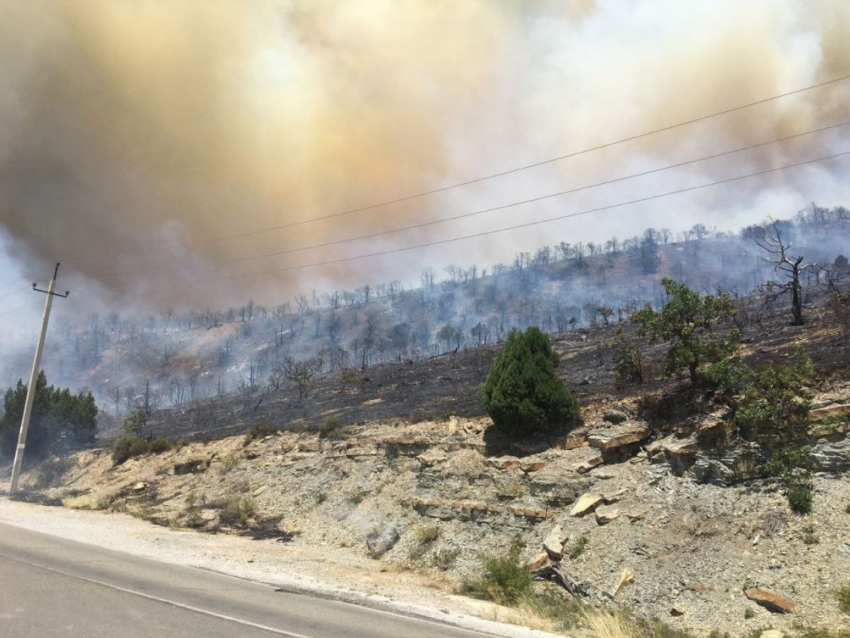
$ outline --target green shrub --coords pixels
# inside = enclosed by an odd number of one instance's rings
[[[840,610],[846,614],[850,614],[850,582],[848,584],[839,589],[836,593],[837,598]]]
[[[169,440],[165,438],[160,437],[156,438],[149,442],[148,447],[149,452],[154,454],[158,454],[171,450],[172,444]]]
[[[63,475],[76,465],[76,460],[72,457],[53,457],[41,463],[36,470],[34,485],[36,489],[44,489],[52,486],[60,480]]]
[[[253,441],[277,433],[278,429],[271,424],[264,422],[251,426],[246,433],[244,441],[244,445],[247,445]]]
[[[566,555],[571,559],[574,560],[580,556],[584,552],[589,541],[587,537],[583,535],[567,547],[565,551]]]
[[[578,415],[577,400],[555,373],[559,357],[553,350],[548,337],[536,327],[531,327],[524,332],[512,331],[496,360],[482,388],[484,407],[492,419],[496,428],[510,436],[520,436],[535,432],[553,429],[568,423]]]
[[[798,447],[788,446],[774,452],[765,467],[767,474],[780,479],[785,489],[790,508],[797,514],[808,514],[812,512],[813,490],[811,478],[812,471],[816,468],[816,464],[811,455],[811,446]]]
[[[706,375],[723,393],[734,412],[734,420],[744,433],[765,427],[769,428],[786,427],[803,424],[807,421],[810,406],[805,397],[806,387],[812,380],[814,369],[811,359],[802,353],[798,353],[795,362],[789,365],[769,365],[755,369],[736,360],[725,361],[710,368]]]
[[[476,597],[491,600],[500,604],[515,605],[532,593],[533,576],[531,572],[520,558],[522,547],[518,541],[514,541],[507,555],[491,555],[483,558],[483,573],[472,585],[472,592]]]
[[[122,436],[115,440],[113,447],[112,458],[114,465],[119,465],[131,458],[143,455],[148,452],[148,443],[139,437],[131,436]]]
[[[222,523],[229,525],[246,525],[249,519],[253,518],[256,513],[256,505],[254,500],[250,497],[233,495],[218,504],[221,509],[219,517]]]
[[[810,483],[798,483],[789,487],[787,493],[787,500],[792,511],[797,514],[803,515],[807,515],[812,512],[813,502],[813,489]]]
[[[696,385],[700,366],[717,362],[733,354],[737,349],[741,334],[735,329],[724,335],[717,335],[714,331],[716,325],[733,318],[736,314],[729,294],[704,296],[671,279],[662,280],[668,298],[661,311],[657,311],[649,304],[632,315],[631,319],[639,325],[639,334],[648,337],[651,343],[667,342],[671,345],[664,357],[664,373],[669,376],[687,369],[692,385]]]
[[[320,438],[336,439],[347,438],[349,434],[349,428],[343,426],[340,421],[336,416],[329,416],[321,423],[318,429],[318,434]]]
[[[621,326],[616,326],[615,331],[615,337],[609,345],[614,349],[613,362],[615,375],[618,383],[623,385],[632,383],[639,384],[644,383],[647,364],[639,347],[631,340],[624,335]]]

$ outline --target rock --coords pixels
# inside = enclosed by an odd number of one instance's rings
[[[850,439],[845,439],[840,441],[832,443],[820,443],[813,447],[811,455],[816,462],[820,471],[835,473],[845,472],[850,470]]]
[[[700,593],[705,593],[714,591],[714,590],[705,586],[698,582],[695,582],[687,587],[692,591]]]
[[[542,552],[536,556],[527,564],[527,568],[531,571],[535,571],[545,566],[549,562],[550,558],[548,552]]]
[[[762,477],[764,464],[767,459],[766,451],[757,443],[742,442],[726,448],[700,451],[696,456],[696,460],[689,473],[698,483],[707,483],[725,487],[741,481]]]
[[[650,437],[651,433],[647,423],[625,422],[617,426],[598,429],[588,436],[588,445],[602,451],[605,456],[616,456]]]
[[[756,588],[751,588],[744,591],[747,598],[755,602],[772,611],[782,613],[790,613],[795,611],[797,607],[794,603],[775,593],[767,590]]]
[[[586,493],[579,498],[574,505],[570,512],[570,515],[576,517],[580,517],[594,510],[599,505],[604,502],[603,495]]]
[[[784,638],[784,634],[780,630],[774,629],[764,630],[760,635],[759,638]]]
[[[417,457],[421,464],[425,467],[431,467],[446,460],[447,456],[444,452],[438,449],[431,449]]]
[[[616,409],[611,409],[604,414],[603,419],[605,421],[612,424],[619,424],[628,420],[629,416],[626,412]]]
[[[268,485],[264,485],[260,487],[253,491],[252,495],[256,497],[257,496],[261,495],[263,493],[268,489]]]
[[[682,604],[678,604],[672,607],[670,611],[670,615],[674,617],[680,617],[686,614],[686,609]]]
[[[598,454],[592,457],[591,457],[580,464],[575,468],[578,473],[587,473],[592,469],[604,463],[604,458],[602,454]]]
[[[619,518],[620,513],[618,508],[607,506],[596,507],[595,514],[597,524],[601,525],[605,525]]]
[[[616,597],[624,586],[629,583],[634,582],[635,578],[635,574],[630,568],[625,568],[620,577],[611,594],[612,597]]]
[[[543,542],[543,548],[552,560],[561,560],[563,553],[563,547],[567,537],[564,533],[562,527],[558,524],[552,529]]]
[[[673,439],[663,446],[663,450],[664,456],[675,476],[681,476],[693,466],[696,460],[696,456],[699,451],[699,446],[696,440],[692,438],[686,438],[682,439]]]
[[[369,556],[374,559],[380,558],[396,545],[399,539],[399,533],[396,527],[393,525],[380,530],[375,530],[367,536],[366,543]]]
[[[810,410],[809,417],[811,421],[816,421],[848,415],[850,415],[850,404],[844,405],[830,405]]]
[[[148,486],[148,484],[144,482],[138,482],[133,486],[132,490],[136,492],[137,492],[145,490]]]
[[[204,458],[196,458],[183,462],[174,464],[174,475],[181,475],[193,473],[204,472],[208,466],[208,461]]]

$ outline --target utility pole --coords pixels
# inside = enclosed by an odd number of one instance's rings
[[[10,488],[10,494],[16,492],[23,460],[27,434],[36,391],[36,386],[40,370],[40,366],[53,298],[55,296],[67,298],[71,292],[66,291],[64,295],[56,293],[54,291],[60,265],[57,262],[53,277],[50,281],[47,290],[38,289],[37,283],[33,283],[33,290],[47,294],[40,335],[37,346],[27,394],[13,467]]]

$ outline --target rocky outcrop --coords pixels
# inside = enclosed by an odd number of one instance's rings
[[[815,445],[812,450],[812,456],[815,460],[820,471],[836,473],[850,471],[850,438],[835,442],[828,442]]]
[[[719,450],[707,450],[699,452],[696,456],[696,460],[689,473],[698,483],[708,483],[721,486],[728,486],[738,482],[761,477],[767,454],[763,448],[756,443],[740,442],[738,444]]]
[[[767,590],[756,588],[751,588],[744,591],[747,598],[772,611],[780,613],[791,613],[796,611],[797,607],[794,603],[776,593]]]
[[[600,450],[606,461],[616,461],[633,455],[640,443],[647,440],[652,435],[647,423],[626,421],[614,426],[599,428],[592,432],[588,437],[588,444],[592,447]]]

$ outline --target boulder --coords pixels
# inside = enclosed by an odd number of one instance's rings
[[[392,525],[380,530],[374,530],[367,536],[366,543],[369,556],[374,559],[380,558],[396,545],[399,539],[399,533],[396,526]]]
[[[594,494],[586,493],[578,499],[571,510],[570,515],[576,517],[581,517],[595,510],[597,506],[598,506],[604,502],[604,497],[599,494]]]
[[[756,588],[751,588],[744,591],[747,598],[768,609],[771,611],[781,613],[790,613],[795,611],[797,607],[795,604],[778,594],[767,590]]]
[[[637,422],[625,422],[616,426],[601,428],[596,430],[588,436],[588,442],[591,447],[598,449],[607,457],[616,456],[622,453],[629,451],[638,444],[652,436],[647,423]]]
[[[550,560],[549,554],[546,552],[542,552],[536,556],[528,562],[527,567],[530,571],[535,571],[545,566]]]
[[[567,539],[567,536],[560,525],[558,523],[549,533],[544,540],[543,547],[547,554],[554,560],[561,560],[563,553],[563,546]]]
[[[595,511],[595,516],[597,524],[601,525],[605,525],[619,518],[620,514],[619,509],[611,506],[598,506]]]
[[[144,482],[138,482],[133,486],[132,490],[136,492],[144,491],[148,486],[148,484]]]
[[[616,409],[611,409],[606,412],[603,417],[603,420],[609,423],[614,424],[619,424],[628,420],[629,416],[626,412]]]
[[[604,458],[602,454],[596,454],[586,460],[580,464],[575,468],[577,472],[583,474],[588,472],[592,469],[604,463]]]
[[[816,462],[820,471],[835,473],[845,472],[850,470],[850,438],[835,442],[819,443],[813,447],[811,456]]]
[[[665,458],[675,476],[681,476],[693,466],[696,460],[696,456],[699,451],[699,446],[695,438],[672,439],[662,447]]]

